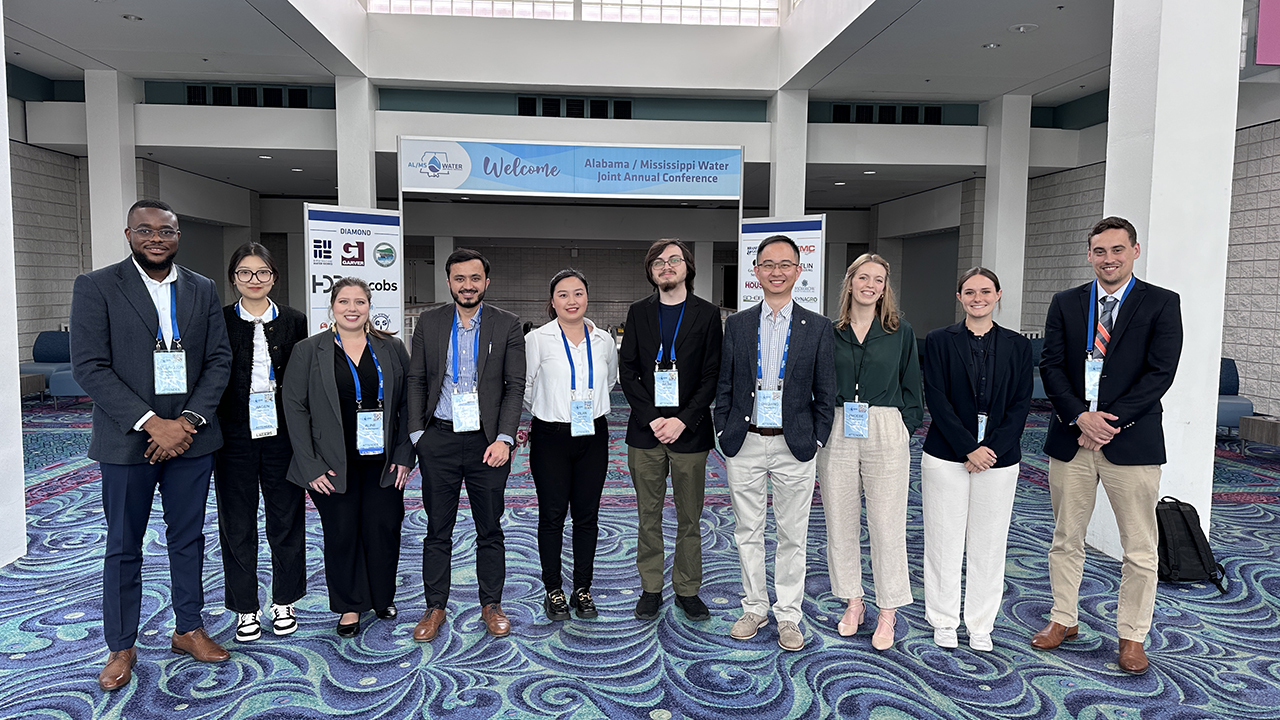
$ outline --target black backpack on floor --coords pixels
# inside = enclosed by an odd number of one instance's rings
[[[1221,593],[1225,593],[1225,574],[1223,566],[1217,563],[1203,533],[1198,514],[1194,506],[1169,496],[1164,496],[1157,505],[1156,512],[1159,535],[1158,544],[1158,576],[1161,581],[1186,582],[1208,581],[1214,584]]]

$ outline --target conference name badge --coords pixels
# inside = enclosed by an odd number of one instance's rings
[[[1085,400],[1091,402],[1099,400],[1099,389],[1102,370],[1103,360],[1099,359],[1087,359],[1085,363]]]
[[[869,407],[868,403],[846,402],[844,406],[844,436],[848,438],[869,438]]]
[[[452,395],[452,403],[453,425],[454,432],[471,432],[480,430],[480,416],[478,404],[478,392],[457,392]]]
[[[979,413],[977,416],[978,423],[977,436],[977,440],[981,443],[985,438],[988,419],[988,415],[985,413]]]
[[[187,379],[185,357],[185,351],[180,349],[171,351],[158,348],[153,354],[154,376],[154,391],[156,395],[164,395],[187,394]]]
[[[676,407],[679,403],[678,371],[673,369],[668,371],[655,371],[654,384],[655,407]]]
[[[356,445],[359,455],[375,455],[384,453],[383,442],[383,410],[362,410],[357,413],[357,428]]]
[[[763,428],[782,428],[782,390],[757,390],[757,426]]]
[[[278,421],[277,410],[274,392],[249,393],[249,422],[252,439],[276,436],[278,429]]]
[[[573,399],[570,405],[571,427],[571,437],[589,436],[594,434],[593,399],[578,400]]]

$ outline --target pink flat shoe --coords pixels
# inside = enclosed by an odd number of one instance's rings
[[[860,598],[851,600],[842,618],[838,623],[837,628],[840,635],[846,637],[854,635],[857,631],[863,620],[865,615],[865,606]]]
[[[893,645],[895,636],[894,629],[896,621],[896,609],[881,609],[879,612],[877,626],[872,638],[872,644],[875,649],[882,651],[888,649]]]

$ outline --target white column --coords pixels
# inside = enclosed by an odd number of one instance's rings
[[[448,284],[445,264],[448,257],[455,250],[453,237],[438,236],[434,237],[435,270],[435,284],[434,301],[438,303],[449,303],[453,301]]]
[[[341,206],[375,208],[376,204],[375,140],[374,113],[376,106],[377,92],[369,79],[362,77],[335,77],[338,181],[338,201]]]
[[[93,268],[100,268],[120,261],[128,253],[123,231],[128,208],[138,199],[135,154],[134,105],[141,99],[137,80],[112,70],[86,70],[84,74],[89,165],[91,250]]]
[[[24,473],[17,469],[23,467],[23,448],[20,403],[20,392],[17,344],[17,318],[15,314],[0,313],[0,338],[8,338],[7,350],[0,354],[0,466],[11,470],[0,475],[0,566],[6,565],[27,553]],[[7,199],[0,203],[0,273],[0,303],[11,308],[17,307],[15,284],[15,254],[10,157],[7,150],[0,154],[0,198]],[[9,116],[5,112],[0,118],[0,137],[9,137]],[[7,70],[0,66],[0,87],[7,87]],[[0,36],[0,56],[4,55],[4,39]],[[3,10],[3,0],[0,0],[0,15]]]
[[[1003,297],[994,319],[1003,326],[1017,331],[1021,331],[1021,318],[1029,163],[1031,97],[1024,95],[1006,95],[983,104],[980,109],[980,123],[987,127],[987,164],[984,201],[985,211],[982,241],[982,265],[994,271],[1000,277]]]
[[[1196,505],[1206,533],[1209,527],[1215,440],[1215,414],[1222,335],[1237,100],[1242,0],[1221,0],[1209,13],[1198,0],[1116,0],[1112,36],[1126,40],[1112,45],[1104,215],[1121,215],[1135,224],[1142,252],[1134,271],[1141,279],[1180,293],[1185,342],[1174,384],[1162,401],[1167,464],[1163,466],[1161,492]],[[1087,542],[1116,558],[1122,553],[1113,514],[1101,493]]]
[[[694,294],[714,303],[713,293],[715,268],[714,263],[714,241],[693,241],[694,260],[698,271],[694,280]]]
[[[770,216],[800,216],[805,214],[805,187],[806,179],[808,90],[779,90],[768,102],[768,118],[771,124]]]

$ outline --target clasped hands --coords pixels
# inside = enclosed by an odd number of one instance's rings
[[[686,427],[685,423],[677,418],[673,417],[660,417],[650,422],[650,426],[656,437],[659,442],[665,444],[669,444],[676,441]]]
[[[1081,432],[1078,442],[1080,446],[1088,450],[1099,450],[1108,443],[1122,430],[1111,425],[1107,422],[1118,420],[1118,416],[1108,413],[1099,411],[1097,412],[1084,412],[1077,418],[1076,423]]]
[[[149,442],[144,454],[151,465],[182,455],[190,445],[192,436],[198,432],[189,422],[182,418],[169,420],[153,415],[144,424],[142,428],[149,436]]]

